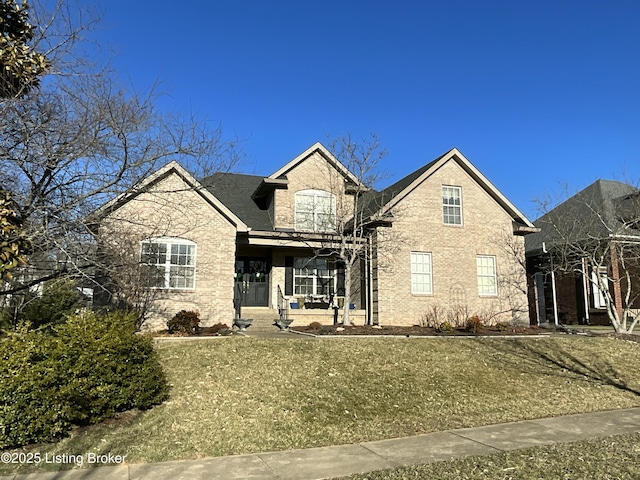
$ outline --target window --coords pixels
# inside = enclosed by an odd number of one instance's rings
[[[608,290],[608,280],[607,269],[602,267],[598,269],[598,273],[597,275],[596,270],[592,270],[591,275],[592,283],[592,287],[593,307],[601,309],[606,308],[606,290]],[[601,283],[604,288],[603,290],[598,283],[598,274],[600,278]]]
[[[412,294],[432,294],[432,260],[431,253],[419,252],[411,252],[411,290]]]
[[[478,292],[480,296],[493,296],[497,295],[497,285],[496,264],[496,260],[494,256],[487,256],[481,255],[476,257],[477,263],[477,274]]]
[[[332,295],[335,291],[335,283],[336,279],[335,270],[335,264],[328,259],[299,257],[294,259],[294,294],[299,295]]]
[[[446,186],[442,186],[443,217],[444,224],[449,225],[462,225],[461,187]]]
[[[328,192],[317,190],[305,190],[295,193],[295,226],[296,230],[304,230],[317,232],[325,231],[329,231],[335,228],[336,204],[334,195]]]
[[[195,272],[196,244],[188,240],[173,238],[159,238],[145,240],[141,246],[141,263],[148,267],[148,286],[154,288],[183,289],[195,289]]]

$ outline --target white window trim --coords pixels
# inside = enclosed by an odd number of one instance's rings
[[[293,296],[310,295],[323,295],[323,293],[318,293],[318,278],[332,278],[334,296],[337,289],[337,268],[334,267],[333,269],[329,268],[327,270],[332,273],[331,277],[320,277],[318,274],[318,270],[313,259],[309,257],[295,257],[294,261],[293,272]],[[299,258],[306,258],[308,261],[308,263],[313,263],[314,267],[311,272],[309,276],[296,275],[296,271],[295,260]],[[296,293],[296,287],[299,286],[296,281],[297,279],[304,278],[309,278],[312,277],[312,287],[313,293],[309,294]]]
[[[411,292],[414,295],[433,295],[433,258],[431,252],[415,251],[410,252]],[[418,264],[414,260],[414,256],[419,257],[428,258],[429,272],[418,272],[413,268]],[[422,278],[428,278],[428,282],[414,282],[414,276]],[[427,285],[427,291],[418,291],[417,285]]]
[[[462,191],[462,187],[458,186],[450,185],[442,185],[441,194],[441,201],[442,213],[443,225],[449,226],[460,227],[464,225],[463,204]],[[444,206],[451,207],[458,207],[453,205],[445,205],[444,200],[444,188],[450,188],[458,190],[460,201],[460,205],[458,208],[460,209],[460,223],[448,223],[445,221],[444,210]]]
[[[150,264],[148,265],[160,266],[164,265],[164,286],[160,287],[149,287],[147,288],[162,290],[187,290],[191,291],[196,289],[196,276],[197,254],[197,244],[193,241],[177,237],[151,237],[140,242],[140,255],[142,255],[143,244],[167,244],[167,250],[166,259],[164,264]],[[188,266],[193,268],[193,286],[189,287],[171,287],[171,274],[170,272],[171,266],[182,266],[171,264],[171,245],[188,245],[194,247],[193,258],[193,266]]]
[[[294,216],[295,230],[303,231],[326,232],[335,229],[336,215],[336,198],[335,194],[323,190],[313,189],[308,189],[304,190],[296,191],[294,198]],[[313,196],[313,229],[301,228],[298,223],[298,196]],[[331,204],[331,212],[330,212],[333,221],[329,228],[322,228],[318,219],[319,212],[316,207],[316,198],[330,198]]]
[[[497,270],[497,261],[496,256],[492,255],[476,255],[476,272],[478,283],[478,295],[482,297],[494,297],[498,296]],[[483,258],[488,258],[492,259],[493,263],[493,275],[481,274],[478,269],[478,260]],[[480,287],[480,278],[493,278],[494,282],[495,290],[491,293],[487,293],[481,292]]]

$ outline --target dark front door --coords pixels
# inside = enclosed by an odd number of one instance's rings
[[[235,295],[236,299],[240,297],[242,306],[268,306],[269,279],[269,263],[267,258],[247,257],[237,257],[235,264]]]

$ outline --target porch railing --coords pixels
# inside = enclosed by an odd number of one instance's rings
[[[278,309],[278,313],[281,320],[288,320],[288,305],[287,300],[284,295],[279,284],[278,286],[278,300],[277,305]]]

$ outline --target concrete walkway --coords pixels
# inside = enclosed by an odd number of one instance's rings
[[[434,462],[473,455],[485,455],[536,446],[590,439],[609,435],[640,432],[640,408],[573,415],[446,431],[409,437],[356,444],[305,449],[147,464],[137,464],[38,474],[18,475],[0,478],[19,480],[92,480],[104,479],[125,480],[259,479],[264,480],[299,479],[318,479],[336,477],[406,465]]]

